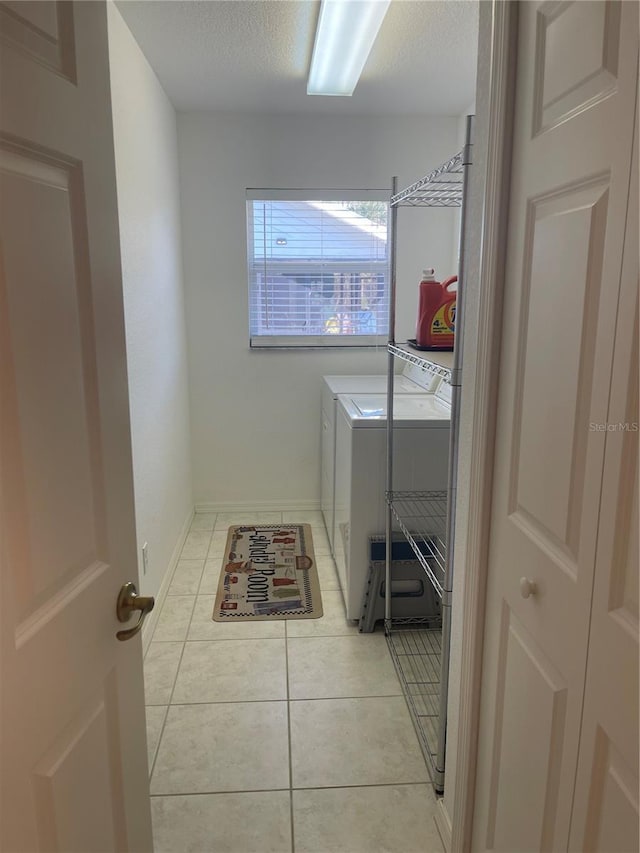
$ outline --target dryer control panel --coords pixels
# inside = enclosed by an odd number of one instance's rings
[[[429,393],[435,393],[441,381],[441,378],[436,370],[428,365],[423,366],[412,363],[406,363],[403,369],[402,374]]]

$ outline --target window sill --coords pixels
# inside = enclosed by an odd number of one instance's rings
[[[250,339],[250,350],[267,350],[271,349],[286,350],[315,349],[329,350],[336,349],[358,349],[387,348],[387,336],[303,336],[275,336],[271,337],[259,337]]]

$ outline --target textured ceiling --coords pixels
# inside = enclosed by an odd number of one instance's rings
[[[478,3],[473,0],[396,0],[392,2],[353,97],[347,98],[307,96],[306,84],[319,5],[315,0],[192,0],[183,3],[164,0],[117,0],[117,6],[177,110],[227,110],[241,112],[320,113],[375,115],[412,114],[461,115],[474,101],[477,40]]]

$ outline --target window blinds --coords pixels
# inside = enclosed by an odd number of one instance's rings
[[[247,200],[250,325],[251,346],[359,346],[381,343],[388,330],[389,287],[388,230],[388,191],[338,192],[331,197],[312,191],[271,191],[249,191]]]

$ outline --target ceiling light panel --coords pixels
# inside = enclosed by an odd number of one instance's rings
[[[390,0],[323,0],[320,11],[307,88],[308,95],[349,96],[353,93],[390,4]]]

